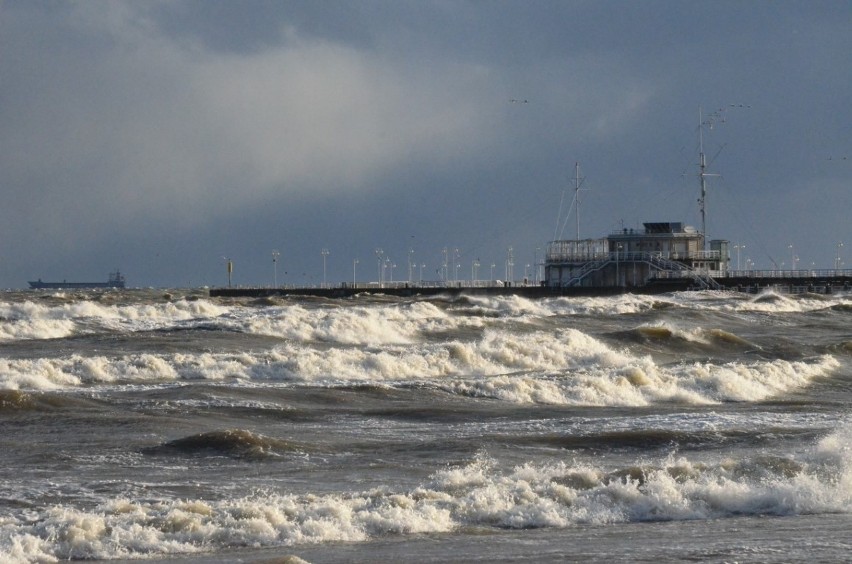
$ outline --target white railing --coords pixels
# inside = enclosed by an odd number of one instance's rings
[[[852,270],[820,269],[822,270],[739,270],[717,271],[702,271],[702,274],[706,274],[713,278],[782,279],[800,279],[841,278],[845,277],[852,278]],[[660,271],[655,274],[656,278],[674,278],[689,277],[689,271],[675,271]]]
[[[787,278],[829,278],[852,277],[852,269],[801,269],[799,270],[729,270],[721,274],[722,277],[735,278],[778,278],[782,279]]]
[[[509,282],[502,280],[428,280],[409,282],[404,281],[366,282],[359,282],[353,285],[351,282],[347,283],[340,283],[336,286],[328,286],[337,288],[364,289],[377,290],[375,289],[436,288],[445,288],[449,289],[458,288],[474,288],[513,287],[521,287],[536,286],[541,285],[536,283],[531,278],[526,280],[522,279]]]
[[[633,251],[618,251],[585,253],[550,251],[546,255],[546,262],[550,263],[569,262],[581,262],[607,260],[617,261],[643,261],[659,259],[679,261],[686,260],[696,260],[717,261],[721,259],[721,251],[665,252]]]

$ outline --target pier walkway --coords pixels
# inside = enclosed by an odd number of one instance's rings
[[[279,287],[230,287],[212,288],[208,291],[211,297],[237,297],[306,296],[336,298],[349,298],[361,295],[383,295],[400,297],[477,295],[484,296],[519,296],[532,299],[537,298],[568,296],[607,296],[625,293],[644,294],[653,294],[704,289],[691,276],[676,276],[666,275],[651,279],[643,286],[559,287],[519,283],[509,284],[485,281],[427,282],[421,284],[400,282],[350,284],[344,283],[336,286],[314,287],[283,286]],[[730,271],[712,278],[720,290],[756,293],[770,289],[782,293],[796,294],[805,293],[829,294],[852,291],[852,270],[756,270],[752,271]]]

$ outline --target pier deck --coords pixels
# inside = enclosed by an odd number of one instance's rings
[[[607,296],[625,293],[644,294],[657,294],[682,291],[699,290],[694,280],[686,278],[660,278],[651,280],[643,286],[562,287],[527,285],[483,285],[466,282],[426,285],[399,283],[342,285],[331,287],[251,287],[211,288],[208,293],[212,297],[237,297],[305,296],[334,298],[349,298],[361,295],[384,295],[397,297],[478,295],[483,296],[518,296],[532,299],[565,296]],[[782,293],[796,294],[805,293],[829,294],[852,291],[852,270],[833,271],[829,274],[808,273],[800,274],[796,271],[769,271],[737,272],[735,276],[713,278],[723,290],[750,293],[757,293],[770,289]]]

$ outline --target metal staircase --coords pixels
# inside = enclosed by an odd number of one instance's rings
[[[677,277],[691,277],[701,289],[722,289],[722,286],[707,273],[695,270],[683,263],[662,257],[654,253],[643,252],[639,253],[634,252],[626,255],[622,261],[626,263],[635,262],[641,262],[649,264],[653,268],[662,272],[677,273]],[[579,286],[585,278],[594,272],[598,271],[610,264],[619,262],[610,257],[586,262],[574,276],[563,284],[562,287],[572,287]]]
[[[687,275],[697,282],[702,289],[710,289],[719,290],[723,287],[707,273],[695,270],[680,262],[668,259],[652,254],[646,254],[647,256],[643,262],[646,262],[659,271],[670,272],[676,272]]]
[[[566,287],[572,287],[577,286],[591,273],[599,270],[611,262],[615,262],[608,258],[586,262],[581,269],[575,274],[576,275],[561,286]]]

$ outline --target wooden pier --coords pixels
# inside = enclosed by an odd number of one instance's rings
[[[521,284],[511,285],[496,285],[466,282],[425,284],[391,283],[341,284],[337,286],[319,287],[233,287],[211,288],[208,293],[212,297],[239,298],[244,297],[254,298],[280,296],[301,297],[350,298],[361,296],[383,295],[397,297],[421,297],[441,296],[456,297],[461,295],[482,296],[518,296],[531,299],[566,296],[588,297],[617,295],[625,293],[642,294],[657,294],[705,289],[688,277],[674,278],[655,278],[640,286],[565,287]],[[786,294],[832,294],[852,291],[852,270],[834,271],[735,271],[726,276],[713,279],[721,290],[756,294],[768,290]]]

